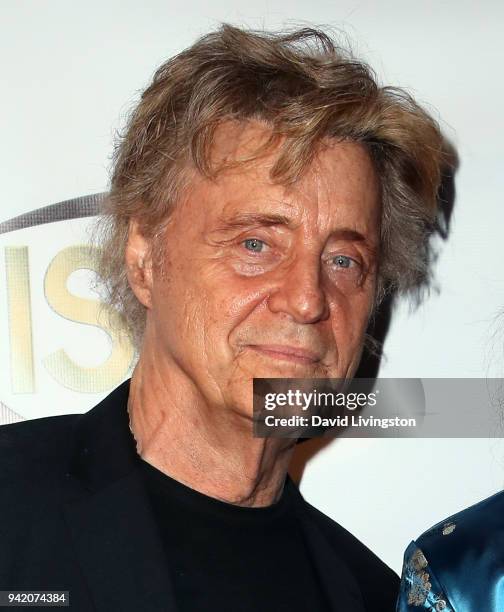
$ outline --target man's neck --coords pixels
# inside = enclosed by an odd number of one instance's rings
[[[271,505],[277,501],[281,495],[295,440],[271,439],[252,438],[252,421],[209,408],[193,391],[181,372],[174,368],[162,373],[157,368],[149,367],[148,359],[140,360],[132,376],[128,406],[130,417],[130,427],[137,444],[137,451],[143,459],[171,477],[202,493],[220,500],[242,506],[258,507]]]

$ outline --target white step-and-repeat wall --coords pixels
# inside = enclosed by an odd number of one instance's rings
[[[28,1],[3,3],[0,44],[3,91],[0,101],[2,130],[0,223],[43,206],[106,190],[113,136],[159,64],[223,21],[255,28],[314,24],[331,26],[350,39],[354,51],[372,64],[383,82],[408,88],[437,117],[460,157],[450,235],[436,265],[437,290],[416,311],[402,303],[394,313],[379,375],[386,377],[504,377],[504,317],[498,317],[504,308],[504,223],[502,149],[503,123],[503,4],[490,0],[478,4],[462,0],[441,2],[288,0],[246,2],[242,0],[133,1],[41,2]],[[93,278],[93,251],[85,244],[92,219],[84,218],[36,226],[0,234],[0,413],[4,422],[87,410],[128,375],[132,355],[104,330],[94,325],[97,306],[89,285]],[[499,490],[504,482],[504,442],[496,439],[349,439],[333,441],[308,461],[300,487],[307,500],[348,528],[396,570],[400,569],[403,549],[413,537],[447,515]]]

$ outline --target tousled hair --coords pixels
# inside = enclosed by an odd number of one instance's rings
[[[137,219],[145,236],[152,240],[154,251],[171,212],[186,189],[190,189],[185,171],[191,167],[206,177],[215,178],[223,167],[214,165],[211,153],[215,130],[225,121],[262,121],[272,130],[269,141],[256,152],[258,157],[279,142],[279,152],[269,174],[272,181],[287,184],[295,182],[309,166],[323,139],[360,142],[366,147],[375,165],[380,182],[382,203],[380,258],[376,305],[389,293],[414,291],[428,283],[431,257],[429,239],[435,226],[438,192],[443,164],[443,140],[437,123],[405,90],[379,85],[370,67],[336,44],[328,34],[320,29],[306,28],[287,33],[255,32],[224,24],[160,66],[130,117],[124,133],[117,141],[110,188],[101,218],[99,275],[105,284],[109,304],[119,312],[137,348],[143,335],[146,311],[129,286],[124,259],[130,219]]]

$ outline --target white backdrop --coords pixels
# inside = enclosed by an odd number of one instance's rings
[[[504,375],[504,324],[495,322],[504,305],[504,242],[501,237],[504,224],[502,153],[502,113],[503,5],[496,0],[477,3],[460,0],[443,2],[288,0],[246,2],[242,0],[135,1],[42,2],[3,2],[0,44],[3,92],[0,100],[2,132],[1,162],[2,190],[0,222],[38,207],[106,189],[113,134],[160,63],[224,20],[244,26],[274,28],[310,23],[344,29],[356,52],[372,64],[384,82],[409,88],[433,113],[458,151],[462,164],[456,178],[457,195],[450,239],[444,246],[436,270],[439,289],[419,310],[411,313],[406,304],[397,309],[385,347],[386,357],[379,375],[393,377],[479,377]],[[395,569],[400,570],[402,553],[408,542],[435,521],[500,489],[504,481],[504,445],[500,440],[338,440],[309,462],[300,488],[309,501],[352,531]],[[26,418],[85,410],[96,403],[105,393],[70,394],[59,404],[13,395],[10,385],[6,304],[0,294],[0,399]],[[44,322],[43,290],[34,283],[32,289],[36,373],[42,372],[42,354],[68,342],[69,335],[81,342],[82,325],[68,325],[49,337]],[[45,274],[40,261],[51,261],[54,229],[47,226],[22,235],[7,235],[0,240],[0,249],[30,242],[32,275],[41,280]],[[97,365],[106,353],[104,336],[96,329],[84,341],[95,349],[85,366]],[[34,396],[41,399],[59,393],[58,385],[40,375]],[[78,242],[86,223],[74,222],[58,249]],[[3,252],[0,261],[0,289],[6,286]]]

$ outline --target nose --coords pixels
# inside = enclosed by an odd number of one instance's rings
[[[284,313],[290,316],[295,322],[307,324],[327,319],[329,315],[329,307],[326,295],[321,284],[320,260],[318,256],[308,256],[304,253],[287,271],[283,271],[283,275],[275,291],[271,293],[268,302],[270,311],[274,313]]]

